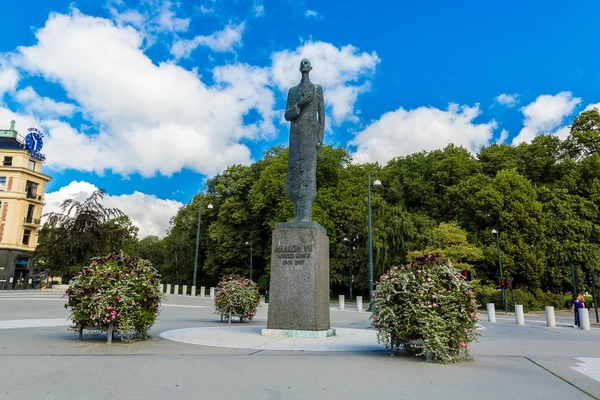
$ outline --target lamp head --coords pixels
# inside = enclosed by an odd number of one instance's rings
[[[382,186],[382,184],[380,180],[375,180],[373,184],[375,186]]]
[[[213,205],[209,203],[207,206],[207,209],[213,209]]]
[[[494,229],[490,232],[493,234],[497,234],[499,232],[495,229]]]

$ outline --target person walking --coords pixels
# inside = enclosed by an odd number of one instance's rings
[[[584,297],[581,295],[575,295],[572,303],[572,307],[571,310],[573,315],[574,313],[574,323],[573,327],[575,328],[580,327],[580,322],[579,309],[584,308],[585,306]]]

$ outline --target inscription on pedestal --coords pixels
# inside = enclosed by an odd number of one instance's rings
[[[283,229],[276,227],[273,237],[268,328],[273,329],[319,331],[329,329],[329,251],[328,240],[325,230],[319,225],[315,223],[306,226]]]

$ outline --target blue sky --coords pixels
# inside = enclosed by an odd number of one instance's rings
[[[600,102],[600,63],[597,55],[599,2],[582,1],[572,4],[562,1],[441,1],[417,2],[395,1],[330,1],[208,0],[204,1],[124,0],[32,0],[0,4],[4,34],[0,36],[0,125],[8,126],[13,118],[21,132],[34,125],[47,133],[45,172],[53,177],[47,189],[47,211],[53,211],[66,197],[83,197],[96,187],[109,191],[108,204],[122,208],[142,229],[140,234],[164,234],[169,218],[202,187],[204,180],[232,164],[256,161],[272,145],[287,143],[288,125],[281,119],[288,87],[299,81],[298,65],[301,57],[309,57],[313,64],[312,80],[324,86],[327,115],[326,143],[347,146],[357,162],[376,161],[384,164],[393,157],[456,143],[476,152],[479,147],[496,141],[517,144],[547,132],[565,137],[574,115]]]

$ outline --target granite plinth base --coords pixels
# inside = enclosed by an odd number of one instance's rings
[[[307,338],[315,338],[320,339],[328,337],[335,336],[337,330],[333,328],[328,328],[330,329],[320,331],[306,330],[294,330],[272,329],[262,329],[261,332],[262,336],[286,337]]]
[[[325,229],[316,222],[303,223],[294,222],[277,224],[273,233],[271,267],[269,310],[267,325],[267,329],[301,331],[327,331],[330,327],[329,288],[329,241]]]

